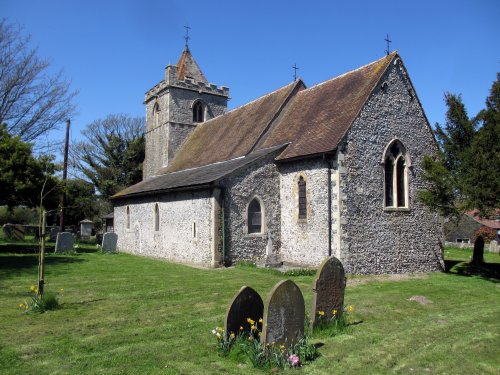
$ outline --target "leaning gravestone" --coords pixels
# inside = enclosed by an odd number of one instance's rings
[[[330,320],[333,316],[333,311],[336,311],[336,318],[340,318],[343,312],[344,296],[346,282],[344,269],[342,263],[337,258],[330,256],[323,261],[318,270],[315,278],[313,282],[313,297],[311,323],[314,325],[321,320]]]
[[[475,264],[479,264],[484,262],[484,240],[482,236],[478,236],[474,243],[474,245],[472,259],[471,263]]]
[[[116,251],[117,243],[117,234],[112,232],[108,232],[104,234],[102,242],[102,249],[103,251],[114,252]]]
[[[236,335],[240,332],[240,327],[243,327],[245,332],[250,331],[250,327],[247,321],[248,318],[253,319],[257,327],[259,320],[263,317],[264,305],[262,299],[258,293],[253,289],[247,286],[243,286],[235,296],[226,313],[225,324],[224,330],[228,335],[232,333]]]
[[[59,253],[73,250],[74,243],[74,239],[72,234],[69,232],[61,232],[57,234],[57,236],[55,250],[56,253]]]
[[[298,286],[292,280],[283,280],[274,286],[267,298],[264,309],[264,318],[261,341],[265,344],[282,344],[287,346],[295,343],[303,337],[304,331],[305,306],[303,296]]]

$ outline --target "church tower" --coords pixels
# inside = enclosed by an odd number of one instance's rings
[[[176,65],[168,65],[165,69],[165,78],[145,94],[146,116],[146,131],[145,138],[146,142],[145,157],[143,165],[143,179],[153,176],[162,168],[167,166],[174,157],[177,151],[189,134],[200,124],[214,117],[221,115],[226,111],[229,94],[229,89],[223,86],[219,87],[207,81],[186,44],[184,51]]]

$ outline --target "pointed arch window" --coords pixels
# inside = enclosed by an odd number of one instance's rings
[[[395,140],[386,148],[384,163],[384,206],[387,208],[409,208],[408,172],[409,160],[404,147],[401,141]]]
[[[155,103],[153,107],[153,127],[155,128],[159,126],[160,118],[159,120],[160,112],[160,108],[158,103]]]
[[[301,175],[298,181],[298,218],[302,220],[308,219],[307,218],[307,207],[306,186],[306,182],[303,177]]]
[[[160,224],[160,220],[159,207],[158,203],[156,203],[154,209],[154,231],[159,231]]]
[[[193,122],[196,123],[204,122],[204,106],[201,101],[198,101],[194,103],[193,108]]]
[[[126,208],[126,229],[130,229],[130,209],[128,205]]]
[[[258,233],[262,233],[262,225],[263,219],[262,208],[260,202],[256,197],[250,203],[247,210],[248,214],[247,220],[248,230],[248,234]]]

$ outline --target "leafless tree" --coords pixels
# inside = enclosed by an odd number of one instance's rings
[[[9,24],[4,18],[0,23],[0,124],[6,124],[10,133],[20,136],[22,141],[29,142],[34,141],[40,136],[55,128],[73,114],[76,108],[73,100],[77,92],[70,90],[70,82],[64,79],[61,72],[51,76],[47,70],[50,65],[49,61],[40,58],[37,54],[37,49],[30,48],[29,43],[30,37],[23,35],[19,26]]]

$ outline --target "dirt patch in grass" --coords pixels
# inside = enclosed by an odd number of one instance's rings
[[[433,302],[428,299],[424,296],[413,296],[409,298],[408,301],[413,301],[418,303],[424,305],[432,304]]]

